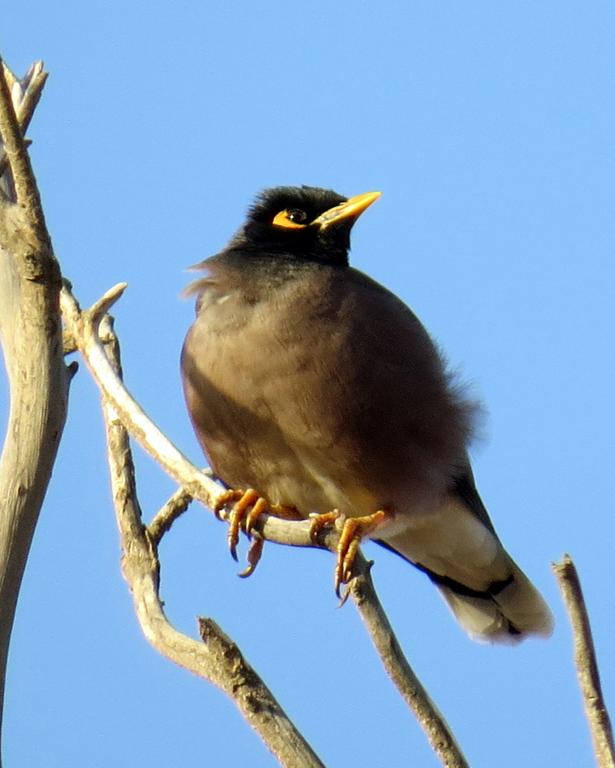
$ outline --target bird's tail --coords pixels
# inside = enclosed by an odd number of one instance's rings
[[[548,636],[552,633],[552,616],[541,595],[520,568],[510,559],[511,569],[510,576],[504,581],[492,582],[486,591],[474,591],[452,581],[443,581],[438,575],[429,574],[438,587],[453,613],[466,632],[476,639],[490,642],[515,643],[529,635]]]
[[[486,523],[478,517],[460,500],[454,498],[439,511],[409,523],[404,530],[391,536],[385,536],[379,543],[394,551],[425,572],[438,587],[456,618],[469,635],[476,639],[490,642],[515,643],[529,635],[546,636],[551,635],[553,623],[551,612],[542,597],[527,577],[506,552],[486,517]]]

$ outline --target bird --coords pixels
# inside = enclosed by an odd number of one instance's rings
[[[467,451],[476,433],[477,407],[416,315],[392,292],[349,264],[350,232],[358,217],[381,196],[376,191],[347,198],[329,189],[299,186],[267,188],[257,197],[241,227],[223,250],[193,267],[204,272],[186,291],[196,297],[196,318],[188,332],[181,352],[181,373],[187,408],[197,437],[214,472],[225,484],[234,503],[229,542],[233,556],[241,526],[250,531],[261,512],[311,520],[314,533],[331,524],[341,530],[335,574],[336,589],[351,580],[354,557],[361,539],[369,537],[428,575],[465,631],[475,640],[513,644],[530,635],[547,637],[552,631],[552,615],[542,596],[503,547],[476,487]]]

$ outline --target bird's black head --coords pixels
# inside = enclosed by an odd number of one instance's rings
[[[262,256],[285,256],[341,266],[347,265],[350,245],[350,230],[360,214],[379,197],[381,193],[369,193],[348,199],[333,191],[313,187],[304,186],[300,187],[277,187],[263,191],[249,211],[245,224],[231,242],[229,247]]]

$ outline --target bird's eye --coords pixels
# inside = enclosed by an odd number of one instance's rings
[[[280,227],[293,229],[304,228],[309,222],[308,214],[304,210],[296,208],[290,208],[280,212],[273,218],[273,224]]]
[[[287,216],[289,220],[295,223],[302,224],[306,223],[308,218],[306,212],[300,209],[287,209]]]

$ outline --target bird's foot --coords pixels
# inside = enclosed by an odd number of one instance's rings
[[[335,593],[344,603],[347,596],[341,597],[341,586],[351,581],[354,563],[358,549],[362,540],[391,519],[391,512],[380,510],[365,516],[343,519],[338,509],[322,514],[312,515],[312,525],[310,531],[310,535],[313,541],[316,541],[319,531],[333,524],[339,528],[338,520],[342,523],[336,552],[337,558],[335,572]]]
[[[253,489],[237,490],[230,489],[220,496],[217,501],[214,510],[217,517],[221,518],[220,512],[222,508],[231,502],[235,502],[231,508],[228,520],[229,525],[227,535],[227,541],[231,555],[237,562],[237,547],[241,528],[247,529],[248,522],[252,528],[255,521],[268,507],[267,501]]]
[[[239,539],[239,534],[242,529],[250,536],[259,517],[264,514],[270,514],[283,519],[294,520],[302,519],[296,509],[280,505],[272,504],[254,489],[240,490],[229,489],[219,497],[213,511],[219,519],[221,519],[220,510],[231,502],[235,502],[231,508],[228,520],[229,526],[227,536],[227,541],[232,558],[237,560],[237,547]],[[260,539],[255,539],[252,544],[248,556],[249,566],[239,575],[246,578],[253,572],[260,558],[264,542]]]

